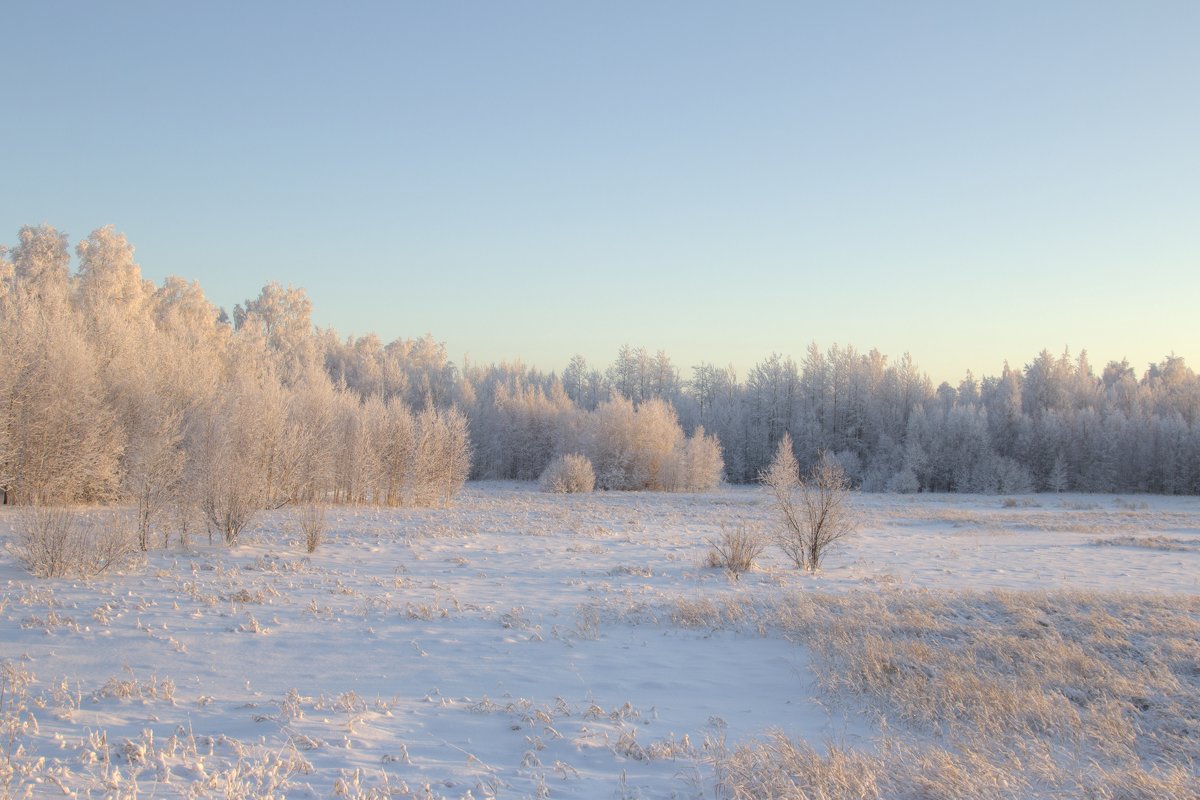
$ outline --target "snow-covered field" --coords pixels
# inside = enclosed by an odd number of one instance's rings
[[[1135,496],[860,496],[862,527],[813,577],[794,570],[771,548],[740,580],[704,565],[709,540],[739,525],[770,526],[771,507],[760,489],[730,488],[704,495],[641,493],[543,495],[527,484],[470,484],[450,510],[330,508],[325,542],[306,556],[295,511],[261,515],[235,550],[194,539],[190,550],[157,551],[124,571],[87,581],[32,579],[8,550],[0,554],[0,659],[3,663],[0,796],[253,797],[714,797],[827,792],[824,796],[1163,796],[1196,796],[1200,705],[1200,499]],[[0,536],[9,537],[17,512],[0,510]]]

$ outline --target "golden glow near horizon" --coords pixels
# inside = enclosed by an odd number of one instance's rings
[[[236,26],[218,8],[194,6],[49,7],[32,3],[8,10],[0,68],[13,77],[7,100],[23,122],[6,127],[6,190],[0,200],[0,240],[8,242],[21,224],[49,221],[76,239],[109,222],[128,235],[149,278],[178,274],[199,280],[212,300],[230,309],[271,279],[307,288],[320,325],[390,339],[431,333],[458,355],[561,367],[576,351],[606,362],[624,342],[667,351],[678,365],[734,362],[743,371],[775,350],[798,358],[809,341],[879,349],[894,359],[907,350],[936,381],[998,372],[1004,362],[1023,364],[1042,350],[1087,349],[1095,362],[1126,358],[1140,371],[1170,352],[1200,360],[1193,299],[1200,296],[1200,158],[1200,104],[1200,5],[1125,8],[1068,3],[992,8],[755,6],[544,5],[526,17],[496,8],[453,9],[367,4],[351,8],[241,6]]]

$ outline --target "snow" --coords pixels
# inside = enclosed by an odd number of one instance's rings
[[[122,572],[88,580],[34,580],[7,551],[0,555],[0,658],[35,675],[24,758],[45,757],[44,774],[86,797],[138,788],[156,799],[197,794],[294,797],[362,796],[383,786],[398,796],[688,797],[712,794],[704,740],[737,743],[776,729],[814,743],[869,748],[878,730],[816,686],[805,646],[751,625],[710,626],[686,618],[690,602],[762,604],[791,591],[841,592],[899,586],[939,589],[1079,589],[1197,595],[1200,590],[1200,499],[1069,495],[992,496],[866,495],[856,498],[864,525],[813,577],[795,570],[771,550],[739,581],[703,565],[708,541],[738,523],[768,527],[772,510],[760,489],[728,487],[708,494],[610,493],[549,496],[521,483],[471,483],[450,510],[331,508],[325,542],[307,556],[292,510],[263,514],[235,550],[194,539],[192,550],[157,551]],[[0,536],[15,524],[15,511],[0,511]],[[1172,548],[1138,546],[1151,536],[1170,541]]]

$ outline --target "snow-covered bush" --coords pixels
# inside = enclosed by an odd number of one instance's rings
[[[16,526],[15,554],[30,572],[37,577],[89,577],[121,565],[133,554],[136,544],[128,521],[113,515],[97,520],[68,509],[41,507],[33,507],[22,511]]]
[[[683,436],[674,411],[668,403],[657,399],[648,401],[636,408],[632,402],[622,397],[616,397],[600,405],[590,416],[591,449],[590,456],[596,472],[598,487],[608,490],[664,489],[664,467]]]
[[[324,536],[326,524],[325,508],[321,505],[307,505],[299,513],[299,525],[305,541],[306,552],[313,553],[319,546]]]
[[[669,402],[656,398],[645,401],[638,408],[625,398],[617,397],[602,404],[589,416],[590,454],[599,488],[614,490],[700,491],[712,488],[719,482],[724,467],[720,445],[715,437],[705,435],[703,428],[698,428],[691,439],[685,438],[674,409]]]
[[[761,475],[761,482],[769,488],[775,500],[782,524],[775,528],[775,544],[799,567],[815,573],[819,569],[823,558],[831,548],[857,530],[859,520],[849,502],[850,491],[848,479],[838,459],[823,451],[818,461],[806,477],[801,477],[793,449],[791,437],[784,434],[770,467]]]
[[[593,491],[596,481],[596,477],[591,463],[585,456],[578,454],[567,454],[554,458],[539,477],[539,485],[542,491],[557,493],[588,493]]]
[[[723,527],[719,540],[709,540],[710,548],[706,561],[708,567],[725,569],[736,576],[751,569],[755,561],[765,548],[766,542],[757,528],[747,525],[740,525],[731,531]]]

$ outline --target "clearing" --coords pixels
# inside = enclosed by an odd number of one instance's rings
[[[0,551],[0,796],[155,797],[738,797],[771,796],[938,797],[1200,797],[1200,498],[1077,496],[856,495],[863,526],[813,577],[795,570],[772,548],[740,580],[704,565],[709,540],[739,525],[770,526],[772,509],[763,490],[733,487],[702,495],[643,493],[543,494],[525,483],[474,483],[449,510],[329,508],[326,537],[314,555],[305,554],[296,510],[262,514],[232,550],[194,536],[190,550],[157,550],[124,570],[88,580],[32,579],[7,549]],[[18,511],[2,509],[0,538],[9,539]]]

